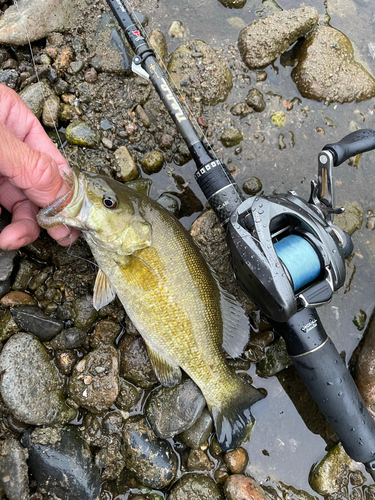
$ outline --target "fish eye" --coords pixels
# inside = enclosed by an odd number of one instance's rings
[[[112,209],[116,208],[118,204],[117,200],[114,196],[106,194],[105,193],[102,198],[103,205],[107,208]]]

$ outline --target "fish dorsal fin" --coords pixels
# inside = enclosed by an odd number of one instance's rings
[[[110,303],[114,299],[116,295],[114,290],[109,280],[102,270],[100,268],[97,274],[95,283],[94,288],[93,301],[93,305],[96,310],[98,310]]]
[[[179,366],[175,363],[167,359],[162,355],[153,349],[146,343],[147,349],[150,359],[152,365],[156,375],[161,384],[168,387],[173,387],[179,383],[181,379],[181,370]]]
[[[151,246],[151,242],[152,232],[150,224],[146,221],[138,217],[134,217],[131,221],[127,230],[126,231],[126,238],[124,238],[124,242],[121,248],[122,252],[126,255],[131,255],[136,251]]]
[[[221,287],[218,281],[217,281],[220,292],[220,298],[223,323],[223,340],[222,345],[224,349],[230,357],[235,358],[241,356],[249,340],[250,332],[250,328],[249,319],[241,305],[238,302],[235,297]]]

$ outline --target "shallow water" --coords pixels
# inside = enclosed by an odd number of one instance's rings
[[[257,120],[241,119],[230,114],[229,110],[235,102],[243,101],[250,88],[249,77],[255,87],[255,72],[247,70],[240,60],[236,45],[240,28],[258,17],[262,0],[249,0],[243,9],[233,10],[223,7],[218,0],[141,0],[132,3],[134,8],[149,16],[148,31],[157,27],[166,34],[173,19],[182,21],[189,39],[201,39],[222,52],[234,74],[234,86],[226,102],[213,109],[205,107],[202,114],[207,120],[220,116],[224,129],[234,125],[243,132],[242,153],[235,155],[233,149],[219,148],[218,155],[227,163],[236,165],[238,172],[236,179],[241,186],[245,179],[255,175],[262,181],[265,195],[295,189],[300,196],[308,197],[311,178],[317,178],[317,154],[325,144],[337,141],[357,128],[375,128],[375,99],[358,104],[328,105],[302,98],[290,77],[291,66],[283,66],[279,58],[273,65],[266,68],[267,80],[257,85],[263,94],[271,92],[267,97],[267,107]],[[254,386],[267,388],[268,398],[253,409],[258,419],[248,446],[250,464],[247,471],[258,480],[271,484],[280,481],[316,495],[308,486],[308,474],[312,465],[324,456],[326,443],[321,436],[310,432],[296,408],[276,377],[266,380],[260,379],[254,373]],[[375,231],[368,230],[364,225],[354,236],[355,253],[348,266],[348,278],[346,286],[336,293],[331,303],[319,310],[324,325],[340,352],[345,351],[348,360],[363,334],[352,322],[354,315],[361,309],[366,312],[368,320],[375,304]],[[375,4],[370,0],[310,0],[307,4],[317,8],[323,24],[330,15],[330,24],[347,35],[355,46],[356,59],[375,74],[375,62],[370,53],[368,44],[375,41]],[[375,209],[374,185],[375,177],[375,151],[361,155],[358,168],[344,164],[335,173],[336,203],[340,205],[355,201],[359,203],[364,212]],[[271,113],[286,110],[280,101],[296,97],[301,100],[287,116],[286,124],[281,128],[275,127],[270,120]],[[193,180],[194,166],[192,162],[182,167],[175,166],[174,172],[183,176],[203,204],[203,198]],[[171,183],[170,170],[154,178],[153,197]],[[279,5],[284,9],[300,7],[294,0],[280,0]],[[169,52],[173,51],[182,41],[167,37]],[[281,151],[278,147],[278,136],[282,132],[287,147]],[[187,227],[197,215],[182,220]],[[265,141],[254,139],[254,132],[261,133]],[[316,132],[316,127],[323,127],[325,136]]]

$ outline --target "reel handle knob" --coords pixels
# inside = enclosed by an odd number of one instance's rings
[[[370,129],[360,129],[344,137],[341,141],[332,144],[328,144],[323,147],[323,151],[327,150],[331,152],[334,159],[333,163],[335,167],[339,166],[345,161],[355,155],[375,149],[375,131]]]

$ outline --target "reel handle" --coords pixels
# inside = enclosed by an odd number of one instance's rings
[[[323,147],[323,151],[327,150],[331,152],[333,156],[333,165],[336,167],[340,165],[349,158],[358,154],[366,152],[375,149],[375,131],[370,129],[361,129],[351,133],[336,143],[328,144]]]
[[[333,343],[327,335],[315,309],[303,309],[284,323],[271,322],[277,331],[285,340],[288,352],[298,372],[310,393],[338,436],[347,454],[356,461],[364,463],[371,476],[375,480],[375,423],[369,413],[357,388],[344,362]]]

